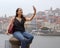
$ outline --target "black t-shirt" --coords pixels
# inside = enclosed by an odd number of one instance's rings
[[[13,25],[14,23],[14,33],[16,31],[25,32],[25,29],[24,24],[26,20],[24,16],[21,21],[18,21],[15,17],[14,21]]]

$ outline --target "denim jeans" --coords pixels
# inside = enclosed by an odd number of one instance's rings
[[[21,48],[26,48],[27,46],[27,44],[32,43],[32,41],[34,37],[34,36],[27,32],[23,32],[17,31],[13,33],[13,36],[19,40],[20,42],[21,40]]]

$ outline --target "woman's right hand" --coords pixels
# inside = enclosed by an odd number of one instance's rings
[[[5,32],[5,34],[9,35],[10,33],[7,32],[9,31]]]

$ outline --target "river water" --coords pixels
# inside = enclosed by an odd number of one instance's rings
[[[30,47],[31,48],[60,48],[60,36],[34,36],[33,42],[32,43]],[[9,44],[8,42],[9,38],[13,35],[9,35],[9,36],[4,34],[0,34],[0,48],[9,48]]]

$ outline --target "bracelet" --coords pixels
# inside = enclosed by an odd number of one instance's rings
[[[32,15],[37,15],[35,13]]]

